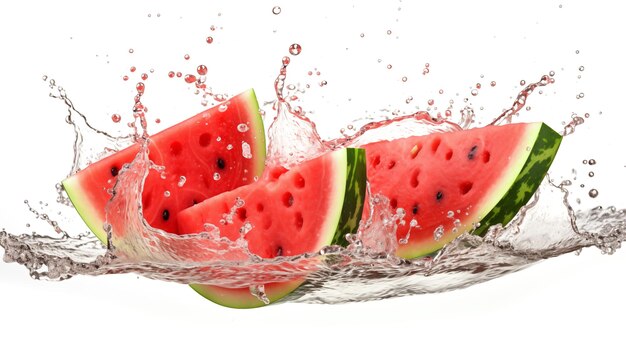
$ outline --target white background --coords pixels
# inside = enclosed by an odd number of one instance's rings
[[[40,78],[45,74],[64,86],[76,105],[100,127],[111,130],[124,128],[109,121],[112,112],[128,117],[138,73],[156,69],[147,81],[146,103],[154,115],[183,117],[202,108],[197,97],[181,82],[166,79],[167,70],[191,72],[200,62],[209,66],[210,85],[217,91],[233,94],[253,85],[262,101],[272,100],[272,82],[290,43],[297,42],[303,45],[303,54],[292,58],[290,77],[296,82],[312,84],[303,101],[325,133],[335,133],[340,126],[358,117],[375,116],[381,108],[413,111],[434,97],[439,112],[446,108],[448,100],[468,98],[486,116],[496,116],[519,90],[519,80],[533,81],[553,69],[558,83],[533,97],[532,109],[520,117],[546,120],[556,128],[572,114],[592,114],[560,163],[573,162],[586,173],[580,162],[592,156],[604,163],[596,178],[584,180],[601,191],[595,201],[579,193],[584,205],[624,205],[624,157],[622,93],[624,89],[624,38],[623,9],[608,2],[529,1],[525,2],[382,2],[368,6],[346,1],[319,1],[305,6],[286,1],[263,2],[192,2],[173,5],[156,2],[22,2],[0,4],[0,105],[0,147],[5,198],[0,202],[0,227],[12,232],[26,232],[25,224],[35,221],[22,204],[24,199],[54,203],[54,184],[67,174],[71,160],[72,131],[64,122],[64,105],[47,97],[49,90]],[[285,304],[249,311],[230,310],[209,303],[184,286],[129,276],[79,277],[60,283],[33,281],[19,265],[0,263],[0,348],[100,349],[121,348],[286,348],[415,349],[439,347],[495,349],[562,348],[624,349],[623,332],[626,254],[623,249],[613,256],[601,255],[597,249],[588,249],[579,256],[568,255],[543,262],[524,271],[460,291],[371,302],[329,306]],[[139,68],[127,83],[120,79],[133,64]],[[481,81],[483,87],[477,98],[470,97],[470,87]],[[73,228],[77,217],[68,217],[60,221]],[[425,62],[430,64],[431,74],[421,75]],[[316,68],[322,73],[318,78],[305,75]],[[271,14],[274,5],[282,6],[281,15]],[[497,88],[487,90],[490,80],[497,80]],[[209,34],[216,38],[212,45],[204,41]],[[329,81],[325,88],[317,85],[323,78]],[[162,117],[164,126],[176,120]],[[414,96],[413,104],[404,103],[408,96]],[[583,91],[585,99],[574,98]]]

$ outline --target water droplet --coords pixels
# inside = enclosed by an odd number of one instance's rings
[[[319,83],[320,87],[324,87],[323,86],[327,85],[327,81],[325,80],[324,80]]]
[[[213,176],[213,179],[216,181],[220,179],[220,174],[216,172],[215,172]]]
[[[274,15],[278,15],[280,14],[282,10],[281,7],[277,6],[274,6],[272,10],[272,12]]]
[[[285,55],[282,59],[282,62],[284,66],[285,66],[289,65],[290,61],[290,58],[286,56]]]
[[[247,142],[243,141],[242,142],[242,156],[247,159],[251,159],[252,157],[251,148],[249,144]]]
[[[594,172],[590,172],[588,173],[589,177],[594,177],[595,173]]]
[[[290,54],[296,56],[300,54],[302,50],[302,48],[300,44],[296,43],[290,45],[289,50]]]
[[[185,54],[184,57],[185,60],[189,60],[190,59],[190,55],[189,54]]]
[[[491,81],[490,85],[491,87],[495,87],[496,85],[496,81]]]
[[[206,38],[206,42],[209,44],[212,44],[214,40],[213,37],[209,36]]]
[[[430,106],[434,105],[434,100],[433,99],[429,99],[427,102],[429,106],[430,104]]]
[[[387,66],[387,69],[391,69],[392,67],[391,63],[390,65],[389,63]]]
[[[43,81],[47,81],[48,77],[47,75],[43,75],[42,78]]]
[[[177,184],[178,187],[183,187],[186,181],[186,177],[184,176],[180,176],[179,180]]]
[[[136,84],[136,89],[139,95],[140,95],[144,94],[145,90],[145,84],[140,82]]]
[[[389,36],[390,34],[391,36],[392,32],[391,30],[387,30],[387,32],[386,32]]]
[[[410,95],[409,97],[407,97],[405,101],[407,105],[408,104],[413,100],[413,99],[412,95],[411,97]]]
[[[155,123],[160,124],[161,123],[161,119],[160,118],[156,118],[155,121]]]
[[[597,189],[591,189],[588,194],[591,198],[595,198],[597,197],[599,193]]]
[[[519,86],[523,86],[527,83],[526,82],[525,80],[521,80],[519,84],[521,85]]]
[[[202,76],[206,75],[208,71],[208,68],[204,65],[199,65],[197,68],[197,73]]]
[[[121,78],[125,81],[128,81],[129,77],[126,75]]]
[[[360,35],[361,38],[364,38],[365,36],[364,32],[363,34],[362,32]]]
[[[148,78],[148,74],[144,73],[142,73],[141,78],[143,80],[147,80]]]
[[[437,241],[439,241],[443,235],[444,233],[444,227],[443,225],[439,225],[435,230],[433,234],[434,239]]]
[[[164,197],[170,197],[171,194],[170,191],[166,191],[168,190],[164,191]]]
[[[221,104],[218,108],[219,112],[225,112],[228,108],[227,104]],[[220,139],[221,141],[221,138]]]
[[[577,50],[576,49],[575,54],[579,54],[580,52],[581,51]]]
[[[481,89],[482,86],[481,83],[476,83],[475,87],[478,89]]]
[[[401,80],[403,81],[401,82],[407,82],[408,78],[405,76],[403,76]]]
[[[589,165],[594,165],[596,164],[596,160],[595,159],[591,159],[587,162],[589,162]]]
[[[135,72],[136,71],[136,67],[135,66],[131,66],[130,68],[130,72]]]
[[[530,111],[531,110],[531,106],[526,106],[525,110],[526,108],[526,111]]]
[[[448,211],[447,214],[447,218],[453,218],[455,214],[454,211]]]
[[[478,90],[476,89],[472,89],[471,91],[471,95],[473,96],[477,96],[478,94]]]
[[[584,66],[580,66],[579,69],[579,71],[584,71],[585,67],[584,69]]]
[[[121,116],[118,114],[113,114],[111,117],[112,121],[115,123],[119,123],[121,120]]]
[[[238,131],[244,133],[242,132],[246,132],[250,129],[249,128],[246,123],[242,123],[238,125],[237,128]]]
[[[449,109],[445,111],[445,116],[447,117],[451,117],[452,114],[451,109],[450,111]]]
[[[172,78],[175,77],[175,73],[173,71],[169,71],[171,72],[168,72],[168,77]]]
[[[226,148],[226,149],[230,151],[231,150],[235,147],[231,144],[228,144]]]
[[[127,51],[132,54],[133,52],[134,54],[134,49],[131,48]]]
[[[196,82],[197,79],[195,75],[187,74],[184,79],[186,83],[192,83]]]
[[[443,94],[444,92],[443,88],[442,90],[441,88],[439,91],[439,94]]]

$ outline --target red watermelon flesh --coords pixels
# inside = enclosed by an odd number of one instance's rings
[[[142,209],[145,220],[153,227],[177,234],[179,212],[214,195],[253,182],[263,173],[265,154],[265,141],[263,125],[254,91],[249,90],[219,105],[209,109],[152,136],[149,145],[149,157],[154,164],[165,167],[163,172],[151,170],[145,181],[142,196]],[[105,207],[110,198],[116,177],[124,165],[131,162],[139,150],[137,143],[90,165],[62,182],[65,190],[80,215],[96,236],[103,242],[107,240],[103,225],[105,221]]]
[[[513,218],[522,206],[528,202],[542,181],[556,154],[562,137],[543,123],[531,123],[488,127],[378,142],[362,146],[367,151],[368,179],[372,194],[380,193],[388,198],[392,210],[401,208],[405,211],[404,222],[397,227],[396,236],[399,244],[396,254],[404,258],[414,258],[434,253],[464,232],[471,232],[481,235],[491,226],[499,223],[505,225]]]
[[[203,231],[206,223],[215,225],[220,230],[220,236],[234,241],[244,238],[250,252],[262,258],[270,259],[280,256],[294,256],[319,250],[325,246],[344,241],[344,234],[356,232],[362,212],[365,195],[366,170],[364,150],[348,148],[329,153],[295,166],[288,170],[279,167],[268,170],[262,180],[213,197],[179,213],[179,232],[184,233],[197,233]],[[196,284],[193,288],[206,298],[224,306],[240,308],[260,307],[266,304],[250,293],[249,288],[226,288]],[[302,279],[275,282],[270,278],[264,288],[269,302],[276,301],[295,289],[302,283]],[[267,272],[269,278],[273,272]]]

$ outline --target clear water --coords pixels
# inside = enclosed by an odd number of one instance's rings
[[[406,261],[390,255],[397,243],[390,233],[401,216],[388,210],[385,198],[377,198],[373,210],[382,212],[384,220],[364,225],[361,231],[350,236],[351,244],[348,248],[330,247],[302,257],[261,260],[248,253],[244,243],[224,241],[213,230],[194,237],[180,237],[147,227],[141,219],[137,194],[141,189],[141,181],[151,166],[143,152],[122,172],[110,209],[119,208],[128,216],[111,219],[111,246],[105,249],[93,235],[73,228],[81,219],[76,215],[56,216],[57,212],[71,213],[67,199],[60,188],[49,190],[58,193],[58,202],[52,205],[28,202],[24,208],[41,227],[33,232],[29,224],[22,231],[0,230],[0,245],[5,249],[4,262],[22,264],[34,279],[64,280],[73,276],[131,273],[169,282],[214,284],[232,287],[255,286],[250,292],[259,294],[268,271],[276,282],[308,274],[308,282],[286,300],[313,303],[335,303],[372,300],[407,295],[439,292],[466,287],[523,269],[540,261],[593,246],[610,255],[621,247],[626,229],[626,212],[610,203],[594,207],[586,205],[604,191],[623,191],[623,184],[611,184],[601,188],[585,186],[585,180],[612,169],[599,167],[589,155],[580,156],[572,145],[566,142],[552,171],[531,204],[507,228],[494,227],[485,238],[463,235],[432,258]],[[536,82],[520,81],[511,100],[492,100],[502,111],[483,113],[478,99],[501,85],[499,81],[482,78],[466,92],[467,98],[444,99],[446,89],[436,89],[432,96],[421,97],[422,106],[416,105],[417,96],[403,96],[402,107],[391,106],[367,113],[344,127],[325,122],[323,127],[333,129],[330,133],[315,125],[320,116],[308,110],[306,97],[333,84],[334,75],[312,68],[301,79],[289,80],[291,72],[308,47],[291,42],[285,49],[273,84],[275,96],[262,103],[269,136],[268,164],[289,164],[301,161],[341,145],[356,145],[388,138],[469,128],[494,123],[525,121],[525,114],[531,111],[530,101],[557,89],[560,76],[551,71],[538,73]],[[136,96],[132,106],[132,120],[122,128],[127,136],[114,135],[105,128],[93,128],[91,121],[55,82],[46,77],[54,99],[67,108],[65,120],[75,132],[74,159],[70,174],[109,153],[135,142],[144,142],[159,119],[154,119],[142,99],[153,73],[149,71],[139,74],[133,67],[121,79],[135,84]],[[199,65],[187,71],[168,71],[167,78],[182,81],[198,95],[202,106],[218,105],[235,92],[217,93],[206,82],[207,71],[211,73],[212,65]],[[572,113],[561,125],[565,139],[577,137],[591,115]],[[419,74],[425,78],[437,71],[437,63],[424,63]],[[220,32],[212,29],[204,45],[213,45]],[[112,114],[111,123],[119,127],[125,119]],[[279,6],[271,10],[274,16],[285,16]],[[382,62],[392,72],[398,65]],[[415,78],[402,76],[400,82]],[[185,62],[194,58],[183,54]],[[598,141],[596,133],[588,141]],[[576,100],[584,99],[578,91]]]

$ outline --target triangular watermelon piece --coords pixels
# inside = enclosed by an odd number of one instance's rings
[[[142,196],[143,216],[152,227],[175,233],[178,229],[178,212],[215,195],[253,182],[263,174],[265,156],[265,140],[263,123],[254,91],[249,90],[219,105],[209,109],[152,136],[149,145],[149,158],[157,165],[166,167],[163,173],[151,170],[144,184]],[[135,144],[90,165],[62,182],[64,188],[76,209],[94,234],[106,244],[107,235],[103,227],[105,220],[105,207],[111,196],[111,192],[118,174],[124,165],[131,162],[139,151],[139,145]]]
[[[498,224],[506,225],[531,198],[541,183],[554,159],[563,137],[543,123],[529,123],[485,127],[456,132],[438,133],[373,143],[361,146],[367,150],[368,166],[368,177],[372,194],[380,193],[389,199],[390,206],[394,209],[401,208],[405,211],[404,223],[398,226],[396,236],[399,244],[396,254],[404,258],[414,258],[432,254],[463,233],[468,231],[482,236],[490,226]]]
[[[366,167],[364,150],[349,148],[328,153],[295,166],[288,170],[280,167],[268,170],[262,180],[213,197],[179,213],[179,232],[184,233],[195,233],[203,231],[206,223],[215,225],[222,236],[234,241],[244,239],[250,252],[262,258],[269,259],[281,256],[293,256],[318,251],[328,245],[345,242],[345,234],[356,232],[361,217],[366,191]],[[195,290],[208,299],[225,306],[239,308],[259,307],[282,298],[298,287],[305,277],[286,281],[271,281],[273,272],[267,271],[268,283],[264,285],[267,301],[263,301],[252,295],[249,288],[227,288],[205,285],[192,285]]]

